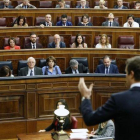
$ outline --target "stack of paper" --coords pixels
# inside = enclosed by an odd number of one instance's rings
[[[86,129],[71,129],[72,133],[70,133],[70,138],[73,139],[86,139],[88,134],[87,132],[89,131]]]

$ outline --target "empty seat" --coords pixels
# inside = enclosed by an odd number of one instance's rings
[[[135,17],[134,20],[134,21],[138,23],[140,27],[140,18]]]
[[[41,68],[45,66],[46,66],[46,59],[40,59],[39,62],[39,67]]]
[[[45,17],[36,17],[35,20],[35,26],[39,26],[41,22],[44,22],[45,21]]]
[[[7,27],[7,25],[6,18],[0,18],[0,27]]]
[[[119,36],[118,39],[118,48],[127,49],[134,49],[135,44],[134,43],[134,37],[132,36]]]
[[[9,46],[8,42],[9,38],[4,38],[4,42],[3,47],[8,46]],[[20,43],[20,38],[18,37],[15,38],[16,44],[18,46],[22,45]]]
[[[39,8],[52,8],[52,1],[39,1]]]
[[[80,23],[82,18],[82,16],[76,16],[75,19],[75,25],[79,25],[77,24]],[[91,22],[91,17],[89,17],[89,22]]]
[[[76,1],[76,6],[80,6],[80,1]],[[86,6],[89,7],[89,1],[86,1]]]
[[[70,42],[69,46],[71,47],[71,46],[75,41],[76,36],[71,36]],[[83,37],[85,43],[86,38],[87,37],[83,36]]]
[[[17,72],[19,76],[20,69],[29,65],[27,65],[27,60],[19,60],[18,63],[18,72]]]

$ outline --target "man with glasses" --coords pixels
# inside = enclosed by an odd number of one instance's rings
[[[68,21],[67,16],[68,15],[65,14],[61,15],[61,20],[57,22],[56,26],[72,26],[72,23]]]

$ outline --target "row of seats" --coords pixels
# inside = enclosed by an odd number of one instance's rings
[[[54,6],[53,1],[31,1],[30,3],[34,5],[38,8],[55,8],[55,4]],[[135,2],[137,1],[133,1],[131,2],[123,2],[123,5],[127,7],[129,9],[134,9],[135,5]],[[12,1],[11,4],[12,5],[15,7],[23,2],[21,1]],[[72,2],[70,1],[65,1],[66,4],[70,6],[70,8],[74,8],[76,7],[72,7]],[[100,5],[99,4],[99,1],[95,0],[97,1],[94,1],[93,5],[96,6]],[[90,2],[88,1],[86,1],[86,5],[91,8],[93,8],[90,6]],[[76,4],[74,5],[79,6],[80,5],[80,1],[76,1]],[[108,1],[105,1],[105,6],[108,7]],[[0,1],[0,5],[4,4],[2,3],[4,2]],[[116,5],[116,2],[114,2],[114,5]]]
[[[135,44],[134,41],[134,37],[132,36],[119,36],[118,39],[118,48],[129,49],[134,49]],[[24,37],[24,43],[22,47],[20,39],[21,38],[17,37],[15,38],[16,42],[16,45],[21,46],[21,48],[25,49],[23,48],[25,48],[25,44],[26,44],[30,43],[30,37]],[[100,36],[95,36],[94,41],[94,47],[95,47],[97,43],[98,45],[100,38]],[[75,40],[75,37],[77,36],[71,36],[70,43],[69,41],[69,46],[70,48],[72,44]],[[6,46],[8,46],[8,42],[9,38],[4,38],[4,41],[3,48]],[[53,42],[54,38],[53,36],[49,36],[48,39],[48,43],[49,43]],[[112,44],[112,37],[110,36],[108,37],[110,44]],[[85,44],[87,40],[88,41],[85,36],[83,36],[84,40]],[[65,37],[61,36],[61,41],[64,42],[64,38]],[[39,37],[37,37],[37,43],[39,43]],[[43,47],[47,47],[47,43],[46,46]]]
[[[72,58],[70,59],[75,59],[80,63],[81,63],[86,67],[88,68],[88,59],[85,57],[81,57],[83,58],[80,57],[78,58]],[[0,69],[1,67],[7,65],[5,66],[9,66],[9,67],[12,71],[13,74],[13,68],[12,61],[0,61]],[[17,68],[18,75],[20,70],[20,69],[27,66],[27,60],[19,60],[18,63],[18,70]],[[39,62],[39,67],[42,68],[44,66],[46,66],[46,59],[40,59]],[[103,64],[103,59],[100,59],[98,64],[101,65],[99,64]],[[111,63],[112,64],[116,65],[116,60],[112,60]]]

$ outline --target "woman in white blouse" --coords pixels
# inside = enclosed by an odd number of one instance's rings
[[[94,47],[97,48],[111,48],[111,44],[109,44],[109,40],[106,34],[102,34],[100,38],[99,43]]]

